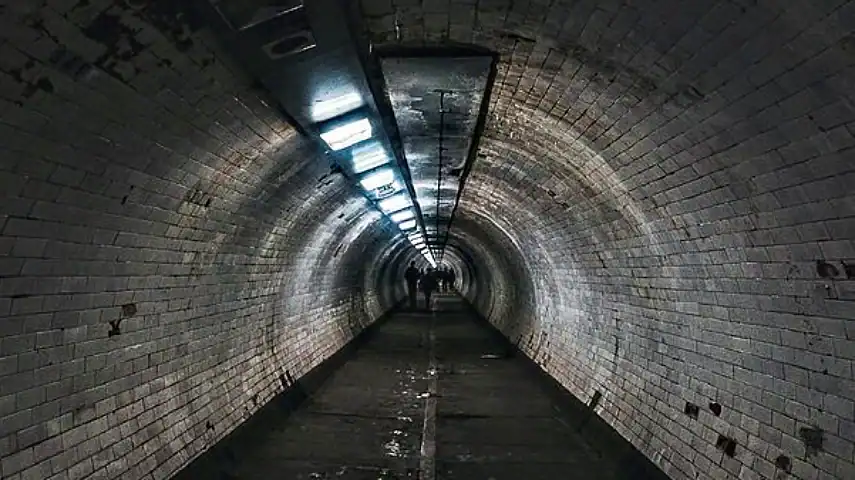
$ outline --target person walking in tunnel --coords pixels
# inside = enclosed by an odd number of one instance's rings
[[[417,309],[417,287],[419,279],[422,276],[420,270],[415,266],[415,262],[413,260],[406,270],[404,275],[407,285],[410,308],[413,310]]]
[[[423,275],[420,281],[420,286],[425,298],[425,309],[431,312],[431,296],[434,290],[436,290],[438,285],[436,272],[432,269],[429,269],[425,275]]]
[[[449,267],[447,272],[448,278],[448,287],[451,292],[455,288],[456,278],[456,274],[454,270]]]

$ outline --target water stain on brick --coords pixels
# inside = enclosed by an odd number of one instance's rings
[[[684,413],[693,419],[698,419],[699,415],[700,407],[697,405],[690,402],[686,402],[684,409]]]
[[[47,77],[40,77],[33,81],[29,81],[25,79],[25,71],[20,69],[7,72],[11,76],[20,83],[24,84],[24,87],[21,93],[21,97],[28,99],[34,96],[37,92],[42,91],[48,93],[54,93],[54,85]],[[23,103],[18,102],[19,106],[23,106]]]
[[[591,410],[593,410],[597,407],[599,403],[602,398],[602,395],[600,391],[596,390],[593,395],[588,405]]]
[[[121,334],[120,326],[122,319],[120,318],[118,319],[109,321],[110,328],[108,331],[108,337],[113,337]]]
[[[689,85],[682,88],[674,97],[674,103],[681,108],[688,108],[704,99],[704,95],[696,87]]]
[[[48,63],[57,70],[67,75],[76,80],[90,78],[95,68],[77,54],[69,50],[63,46],[59,46],[51,55]]]
[[[723,451],[727,456],[732,457],[735,455],[735,451],[737,444],[735,440],[731,438],[727,437],[723,435],[719,435],[716,444],[716,448]]]
[[[213,186],[205,181],[200,181],[192,188],[188,190],[184,197],[184,201],[192,204],[208,208],[212,202],[212,195]]]
[[[58,45],[64,43],[57,37],[47,29],[44,23],[44,19],[39,15],[34,15],[30,20],[29,25],[31,28],[38,31],[43,35],[51,40]]]
[[[710,402],[709,407],[713,414],[717,417],[721,415],[722,411],[722,407],[719,403],[715,402]]]
[[[108,71],[112,70],[117,61],[128,61],[140,54],[146,48],[143,44],[137,41],[135,31],[122,23],[120,16],[108,10],[99,15],[82,31],[86,36],[106,46],[107,50],[95,63]]]
[[[843,37],[838,41],[840,48],[844,51],[851,54],[855,54],[855,35],[850,34]]]
[[[816,270],[818,275],[822,278],[833,278],[839,276],[839,270],[833,265],[829,263],[822,260],[818,260],[816,266]]]
[[[822,429],[813,427],[801,427],[799,430],[799,435],[805,445],[806,451],[806,456],[809,457],[815,455],[823,450],[824,432]]]
[[[38,79],[35,83],[35,87],[39,89],[48,93],[54,93],[54,85],[47,77],[43,77]]]
[[[72,423],[75,425],[81,425],[93,419],[94,419],[96,413],[94,405],[90,404],[81,404],[74,408],[71,413],[72,415]]]
[[[133,303],[129,303],[131,304],[126,304],[122,306],[122,315],[125,317],[130,317],[136,315],[137,311],[137,306]]]
[[[195,45],[191,35],[204,25],[204,20],[192,6],[188,8],[185,2],[176,2],[172,0],[154,0],[146,2],[146,4],[142,9],[142,16],[159,30],[168,36],[179,51],[186,52]]]
[[[776,458],[775,464],[777,468],[785,472],[791,472],[792,463],[791,459],[787,456],[781,455]]]

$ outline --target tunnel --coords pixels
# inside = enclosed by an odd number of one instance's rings
[[[77,0],[1,1],[0,22],[0,479],[9,480],[332,478],[511,479],[855,479],[855,2],[844,0]],[[392,185],[370,190],[332,139],[333,124],[350,101],[388,156]],[[436,294],[432,311],[408,309],[404,273],[412,261],[419,269],[439,265],[456,272],[455,290]],[[383,209],[387,189],[412,208],[401,223]],[[333,458],[379,451],[352,464]]]

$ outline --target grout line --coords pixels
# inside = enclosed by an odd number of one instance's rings
[[[436,342],[435,327],[436,313],[432,311],[429,329],[429,360],[428,373],[429,377],[428,390],[428,396],[425,403],[424,421],[422,435],[420,467],[420,480],[434,480],[436,475],[435,470],[435,462],[436,444],[435,440],[438,380],[438,373],[435,346]]]

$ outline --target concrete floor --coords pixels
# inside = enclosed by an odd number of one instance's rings
[[[627,479],[666,478],[629,446],[616,444],[614,436],[602,435],[603,424],[590,421],[580,430],[586,416],[584,407],[559,394],[527,359],[506,355],[510,348],[497,334],[471,314],[459,298],[444,294],[435,299],[435,312],[400,312],[374,330],[369,339],[294,412],[270,425],[253,442],[255,447],[236,449],[240,452],[229,463],[228,474],[221,472],[217,478],[242,479],[326,479],[365,480],[418,478],[452,480]]]

